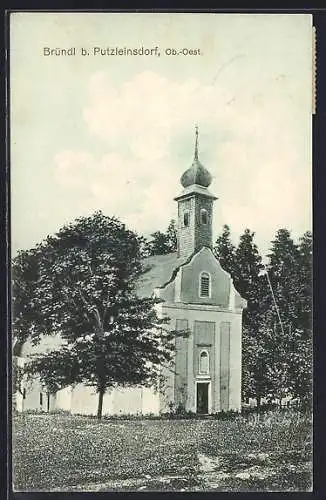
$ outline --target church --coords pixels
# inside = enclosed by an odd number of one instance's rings
[[[213,251],[213,239],[212,228],[214,203],[218,198],[208,190],[213,178],[210,173],[199,161],[198,144],[198,129],[196,126],[195,150],[192,164],[183,174],[180,179],[182,190],[174,199],[178,206],[177,233],[177,252],[144,258],[144,272],[137,284],[137,294],[141,297],[155,296],[161,299],[156,309],[160,316],[170,318],[169,327],[177,332],[173,366],[162,368],[165,382],[163,388],[157,392],[153,389],[143,387],[123,388],[116,387],[105,394],[103,402],[103,415],[128,414],[159,414],[178,408],[201,414],[241,409],[241,371],[242,313],[247,303],[236,290],[229,274],[223,270]],[[81,385],[66,387],[54,394],[48,394],[39,381],[35,379],[24,382],[22,392],[15,394],[17,411],[34,410],[49,412],[56,410],[63,410],[76,414],[96,414],[97,404],[97,395],[94,389]],[[45,337],[39,345],[33,346],[27,341],[16,354],[18,364],[23,367],[25,360],[32,355],[60,344],[60,339]]]

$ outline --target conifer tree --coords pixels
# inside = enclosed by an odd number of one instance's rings
[[[268,289],[264,277],[260,275],[263,268],[262,259],[257,246],[254,241],[255,233],[246,228],[244,232],[240,237],[240,240],[235,252],[235,264],[236,274],[234,280],[234,284],[241,296],[247,300],[247,307],[244,311],[243,316],[243,333],[242,337],[243,367],[243,393],[244,397],[255,397],[259,406],[261,398],[265,393],[267,385],[266,374],[267,354],[263,336],[261,335],[262,315],[266,306]]]
[[[271,306],[270,313],[265,319],[265,329],[270,333],[264,337],[269,343],[268,349],[270,354],[269,366],[270,386],[270,392],[279,399],[286,394],[298,397],[303,401],[309,400],[311,396],[312,365],[311,316],[312,288],[311,276],[312,270],[312,235],[308,231],[299,241],[299,245],[294,242],[289,231],[285,229],[279,229],[272,244],[268,272],[276,303],[278,307],[279,318],[274,304]]]
[[[231,242],[231,234],[229,226],[225,225],[222,234],[216,239],[215,254],[224,269],[231,274],[235,288],[247,302],[247,307],[244,311],[243,316],[242,349],[242,392],[244,398],[255,397],[259,403],[266,389],[266,383],[264,379],[266,356],[263,340],[259,334],[261,322],[262,306],[266,308],[266,281],[260,276],[260,272],[263,267],[262,260],[254,240],[255,233],[247,228],[241,236],[237,247]]]
[[[240,237],[240,240],[235,252],[235,267],[236,271],[234,279],[235,286],[239,293],[247,300],[248,304],[245,314],[245,322],[248,327],[254,328],[254,320],[257,324],[258,319],[257,316],[261,314],[261,310],[265,297],[268,292],[266,282],[261,275],[261,271],[264,267],[262,263],[262,259],[257,246],[254,241],[255,233],[246,228],[244,232]]]
[[[288,394],[306,401],[311,400],[312,376],[312,235],[307,231],[296,245],[287,229],[280,229],[272,242],[266,271],[257,247],[254,242],[254,233],[247,229],[242,234],[237,248],[231,242],[230,227],[224,226],[222,235],[216,239],[215,254],[226,271],[230,272],[236,289],[248,302],[243,314],[242,353],[242,365],[243,397],[255,397],[258,405],[262,397],[281,398]]]
[[[171,219],[166,233],[168,241],[169,249],[170,252],[175,252],[177,249],[177,232],[176,221],[173,219]]]
[[[231,240],[231,233],[229,225],[224,225],[221,235],[217,237],[214,248],[214,253],[216,257],[219,261],[223,269],[230,274],[232,278],[236,278],[235,259],[235,247]]]
[[[147,241],[145,249],[145,256],[157,255],[161,255],[177,251],[177,231],[175,219],[171,219],[168,227],[165,233],[161,231],[156,231],[151,234],[151,240]]]

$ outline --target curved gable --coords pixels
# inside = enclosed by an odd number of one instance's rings
[[[225,308],[229,308],[230,302],[230,295],[232,283],[231,277],[227,272],[223,270],[219,262],[208,247],[203,247],[200,251],[196,253],[186,262],[180,265],[173,277],[160,291],[160,297],[169,302],[216,305]],[[203,273],[209,275],[210,280],[209,289],[209,297],[200,297],[200,280]]]
[[[180,296],[181,302],[188,303],[204,304],[217,305],[223,307],[228,308],[229,304],[231,281],[230,275],[223,270],[220,264],[209,248],[203,247],[199,252],[195,254],[189,263],[181,266],[181,285]],[[203,273],[208,273],[210,280],[210,292],[209,297],[200,297],[200,280]]]

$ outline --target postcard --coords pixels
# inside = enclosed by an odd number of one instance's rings
[[[9,77],[12,298],[12,449],[13,491],[87,492],[122,491],[312,491],[312,117],[314,110],[314,31],[311,14],[100,12],[11,12],[10,17]]]

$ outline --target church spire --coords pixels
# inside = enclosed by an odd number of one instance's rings
[[[195,127],[195,145],[194,160],[198,161],[198,124],[196,124]]]

